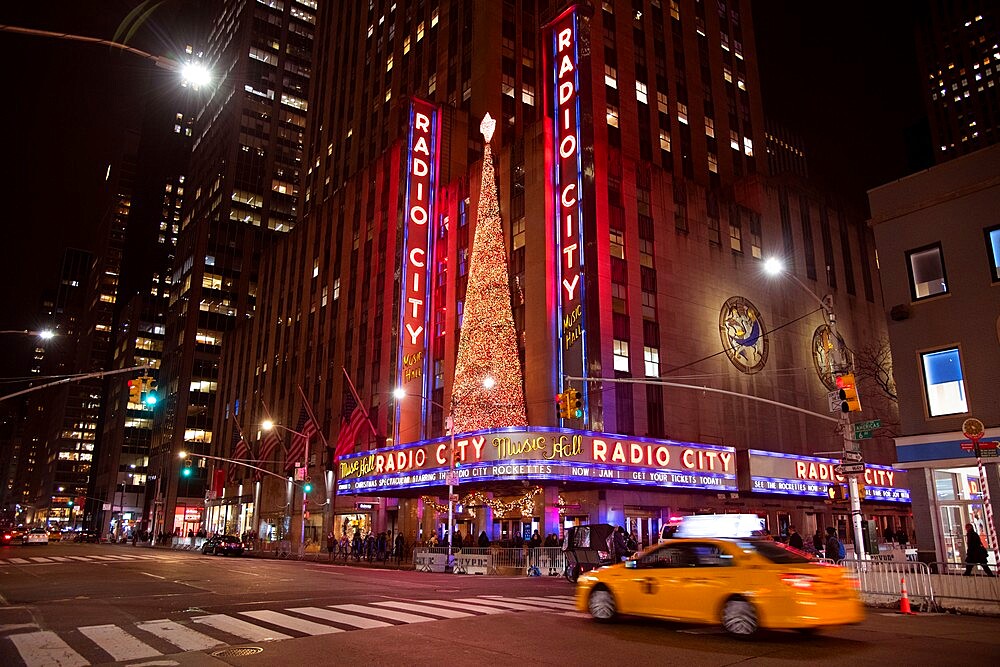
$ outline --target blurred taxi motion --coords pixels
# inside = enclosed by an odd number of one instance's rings
[[[597,621],[608,621],[621,614],[699,623],[721,624],[726,631],[736,636],[750,636],[760,628],[810,631],[829,626],[860,623],[865,616],[855,580],[843,568],[819,562],[803,553],[765,538],[761,519],[754,515],[687,516],[672,539],[663,541],[627,561],[580,575],[576,598],[578,610],[590,613]]]

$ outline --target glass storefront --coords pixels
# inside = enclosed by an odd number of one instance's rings
[[[965,525],[972,524],[986,546],[990,543],[983,505],[983,498],[978,469],[972,466],[959,468],[940,468],[933,471],[934,494],[942,546],[946,560],[950,562],[963,562],[966,554]],[[991,550],[991,562],[993,562],[993,555]]]

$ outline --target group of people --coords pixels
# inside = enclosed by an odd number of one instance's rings
[[[405,556],[406,543],[402,533],[398,531],[394,539],[389,531],[383,531],[374,536],[370,531],[363,538],[360,529],[356,528],[350,540],[345,532],[338,541],[332,530],[327,534],[327,550],[333,560],[335,550],[336,556],[346,562],[352,557],[357,563],[364,559],[368,562],[387,562],[393,558],[398,565]]]

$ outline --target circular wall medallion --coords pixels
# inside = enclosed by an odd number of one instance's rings
[[[751,374],[763,369],[768,355],[768,341],[764,331],[764,323],[759,310],[748,299],[739,296],[729,297],[720,311],[719,324],[720,334],[723,346],[731,362],[742,372]]]
[[[834,362],[835,358],[834,349],[835,342],[829,326],[825,324],[818,327],[815,331],[812,338],[812,356],[815,368],[820,380],[829,391],[836,390],[836,376],[834,372]],[[837,338],[842,350],[846,350],[846,344],[842,336],[838,334]]]

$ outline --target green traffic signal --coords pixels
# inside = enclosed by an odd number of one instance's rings
[[[184,467],[186,468],[183,468],[181,473],[183,477],[189,477],[193,474],[191,468]]]
[[[304,492],[308,493],[312,491],[312,484],[307,482],[303,486],[303,488]]]
[[[151,391],[146,393],[144,400],[147,406],[153,406],[157,404],[158,400],[158,396],[157,396],[156,392]]]

